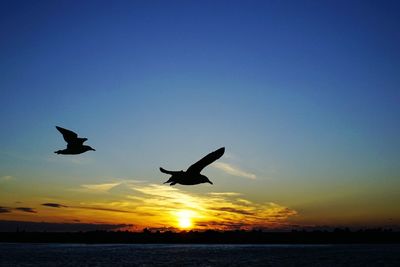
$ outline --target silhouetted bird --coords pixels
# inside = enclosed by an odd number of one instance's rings
[[[202,183],[208,183],[213,184],[208,178],[200,173],[205,167],[218,159],[223,155],[225,151],[225,147],[223,147],[207,155],[200,160],[189,167],[186,172],[182,170],[180,171],[169,171],[164,169],[160,167],[160,171],[164,173],[172,175],[165,183],[170,183],[171,186],[176,184],[189,185],[194,185]]]
[[[59,150],[54,152],[54,153],[59,154],[80,154],[90,150],[96,151],[92,147],[84,145],[82,144],[87,140],[89,139],[85,138],[78,138],[78,136],[75,132],[56,126],[57,130],[60,131],[63,136],[64,139],[67,143],[67,148],[63,150]]]

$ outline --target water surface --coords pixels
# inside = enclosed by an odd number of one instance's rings
[[[190,244],[186,245],[136,244],[100,244],[96,245],[74,244],[27,244],[1,243],[0,248],[0,266],[128,266],[253,266],[400,266],[400,245],[214,245],[196,245]]]

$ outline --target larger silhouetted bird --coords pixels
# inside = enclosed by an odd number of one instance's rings
[[[200,173],[205,167],[218,159],[223,155],[225,151],[224,146],[215,151],[210,153],[197,162],[192,165],[186,171],[180,170],[182,171],[169,171],[164,169],[160,167],[160,171],[164,173],[172,175],[165,183],[170,183],[171,186],[176,184],[189,185],[194,185],[204,183],[208,183],[213,184],[208,178]]]
[[[56,126],[57,130],[60,131],[63,136],[64,139],[67,143],[67,148],[63,150],[59,150],[54,152],[54,153],[59,154],[80,154],[90,150],[96,151],[92,147],[82,144],[87,140],[89,139],[85,138],[79,138],[77,134],[74,132],[63,128],[58,126]]]

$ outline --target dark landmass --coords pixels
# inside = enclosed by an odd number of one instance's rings
[[[80,232],[101,231],[116,231],[122,228],[131,227],[131,224],[123,224],[85,223],[78,221],[63,223],[40,222],[22,221],[0,220],[0,233],[7,232],[71,232],[75,232],[82,231]],[[60,205],[55,203],[45,203],[47,204],[56,205]]]
[[[174,244],[396,244],[400,244],[400,232],[396,231],[379,229],[369,229],[356,231],[352,231],[346,229],[336,229],[332,231],[303,231],[281,232],[247,231],[240,230],[234,231],[215,231],[211,230],[200,232],[195,231],[183,232],[152,232],[146,229],[142,232],[114,231],[63,232],[0,232],[0,242],[23,243],[84,243],[88,244],[105,243]]]

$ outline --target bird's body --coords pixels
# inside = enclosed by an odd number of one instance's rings
[[[63,128],[58,126],[56,126],[57,130],[62,134],[64,139],[67,143],[67,148],[63,150],[60,150],[53,152],[57,154],[70,155],[74,155],[83,153],[91,150],[96,151],[92,147],[82,144],[87,140],[89,139],[85,138],[79,138],[77,134],[74,132]]]
[[[182,171],[170,171],[160,168],[160,171],[167,174],[169,174],[172,176],[164,183],[170,183],[171,186],[176,184],[189,185],[194,185],[204,183],[208,183],[213,184],[208,178],[200,173],[205,167],[221,157],[225,153],[225,148],[223,147],[207,155],[203,158],[194,164],[189,167],[186,171],[180,170]]]
[[[75,155],[83,153],[91,150],[95,151],[94,149],[89,146],[83,145],[82,146],[72,147],[67,147],[66,149],[62,150],[55,151],[54,153],[58,154],[71,155]]]

